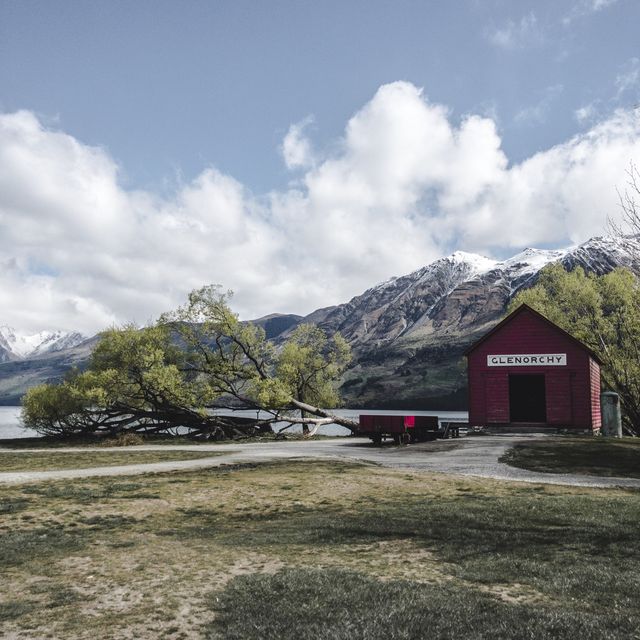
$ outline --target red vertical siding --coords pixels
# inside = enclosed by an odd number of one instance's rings
[[[501,372],[493,374],[487,374],[485,381],[486,415],[487,422],[492,423],[503,423],[509,421],[509,401],[508,374]]]
[[[548,371],[545,376],[545,384],[547,408],[547,422],[552,425],[562,426],[573,423],[572,375],[570,371]]]
[[[509,374],[544,374],[547,408],[547,426],[581,429],[599,428],[600,421],[599,392],[599,367],[586,348],[530,309],[523,307],[513,313],[495,332],[491,333],[468,352],[469,410],[469,422],[474,425],[509,424]],[[563,353],[567,356],[567,366],[487,367],[487,356],[499,354],[546,354]]]
[[[601,408],[600,404],[601,384],[601,374],[599,364],[592,358],[590,358],[590,386],[591,396],[592,418],[592,427],[595,431],[601,428]]]

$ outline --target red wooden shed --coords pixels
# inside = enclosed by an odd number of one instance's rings
[[[600,403],[600,362],[597,356],[586,346],[524,303],[467,350],[469,397],[469,422],[470,426],[560,428],[595,431],[601,427]]]

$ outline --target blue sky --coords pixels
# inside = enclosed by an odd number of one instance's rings
[[[253,2],[143,1],[77,2],[0,0],[0,161],[7,163],[0,185],[0,263],[5,266],[0,299],[10,309],[15,295],[30,301],[20,312],[8,312],[5,322],[36,330],[45,320],[56,327],[80,326],[88,331],[112,321],[144,321],[181,300],[189,288],[214,281],[236,289],[238,308],[245,317],[273,311],[307,312],[318,306],[340,302],[391,275],[399,275],[457,248],[503,257],[527,245],[562,246],[602,232],[607,215],[616,215],[616,186],[623,185],[628,162],[638,157],[640,85],[640,4],[634,0],[396,2]]]
[[[315,119],[312,135],[318,146],[331,145],[350,116],[385,83],[405,79],[424,89],[429,99],[448,106],[455,121],[467,113],[486,113],[498,118],[504,150],[513,163],[565,139],[582,128],[574,116],[577,109],[598,101],[605,110],[616,94],[615,80],[639,53],[640,4],[634,0],[608,3],[559,1],[545,2],[490,1],[482,2],[367,1],[215,2],[205,1],[71,2],[1,2],[0,104],[5,112],[28,108],[86,143],[105,146],[123,167],[129,185],[159,187],[177,171],[189,179],[211,164],[236,177],[257,193],[284,185],[289,178],[276,150],[289,125],[313,113]],[[637,85],[616,103],[629,105],[640,102]]]

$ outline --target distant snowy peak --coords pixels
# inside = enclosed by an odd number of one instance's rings
[[[50,334],[28,355],[32,356],[55,352],[74,347],[86,340],[86,337],[78,332],[55,332]]]
[[[77,332],[52,331],[44,331],[34,334],[23,334],[5,325],[0,327],[0,347],[15,359],[21,359],[74,347],[86,339],[83,335]]]
[[[507,272],[513,277],[521,277],[528,274],[535,274],[547,264],[561,260],[567,255],[567,250],[543,250],[532,248],[527,248],[507,259],[500,261],[491,259],[481,255],[458,251],[445,259],[459,264],[464,263],[469,266],[469,273],[471,278],[498,271]]]
[[[640,239],[636,237],[614,238],[606,236],[592,238],[584,243],[564,249],[551,250],[528,248],[505,260],[495,260],[482,255],[463,251],[457,251],[450,255],[439,259],[411,274],[400,278],[393,278],[375,288],[383,288],[408,278],[416,280],[427,277],[444,266],[449,265],[456,267],[470,280],[494,272],[502,272],[514,280],[521,280],[527,276],[536,274],[547,265],[556,262],[561,262],[568,267],[581,266],[587,270],[597,273],[605,273],[620,265],[639,267],[633,263],[633,257],[640,256]]]
[[[458,280],[463,281],[468,278],[472,278],[479,274],[489,271],[497,265],[496,261],[481,255],[461,251],[457,251],[450,255],[439,259],[407,275],[399,277],[395,276],[368,289],[363,295],[378,294],[390,289],[404,288],[409,285],[427,281],[434,277],[442,277],[445,272],[450,273],[455,272]]]
[[[498,262],[482,255],[461,251],[457,251],[444,259],[457,264],[464,264],[468,266],[472,272],[478,274],[490,271],[495,268]]]
[[[527,248],[507,259],[497,260],[476,254],[460,251],[436,260],[409,274],[387,280],[345,303],[324,311],[320,317],[312,315],[314,321],[329,333],[340,331],[357,354],[371,354],[376,350],[396,342],[396,355],[405,349],[415,355],[421,344],[438,339],[449,341],[456,337],[477,334],[491,326],[503,315],[510,300],[522,289],[534,285],[542,269],[553,262],[569,269],[580,267],[590,273],[601,275],[623,265],[640,275],[640,240],[633,238],[620,239],[604,237],[592,239],[582,244],[564,249],[543,249]],[[371,355],[371,363],[378,362]]]
[[[509,269],[515,269],[523,272],[527,272],[531,271],[533,273],[538,271],[548,264],[554,262],[561,260],[566,254],[566,250],[541,250],[533,248],[528,248],[508,259],[496,264],[496,268]]]
[[[640,237],[636,236],[627,237],[595,237],[582,244],[569,248],[561,262],[569,269],[579,266],[590,272],[601,274],[606,273],[617,267],[623,266],[629,268],[636,273],[640,273]]]
[[[508,259],[500,261],[478,254],[461,251],[456,251],[450,255],[439,259],[406,276],[392,278],[379,284],[368,290],[365,294],[380,292],[386,289],[427,280],[434,277],[441,278],[444,272],[456,272],[455,285],[497,271],[508,273],[511,279],[519,279],[529,274],[533,275],[549,263],[562,260],[569,250],[541,250],[533,248],[527,248]]]
[[[587,271],[602,275],[620,266],[628,267],[640,274],[640,265],[636,262],[640,254],[640,238],[633,236],[620,238],[607,236],[593,238],[581,244],[562,249],[552,250],[527,248],[511,257],[501,261],[494,260],[475,254],[458,251],[447,258],[441,259],[459,263],[466,263],[469,268],[469,280],[489,274],[499,273],[503,278],[519,286],[537,274],[547,265],[558,262],[570,269],[580,266]]]

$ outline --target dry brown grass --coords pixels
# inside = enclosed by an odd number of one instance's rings
[[[147,451],[137,450],[105,451],[98,449],[92,451],[76,452],[49,450],[44,452],[28,452],[0,451],[0,472],[42,471],[68,469],[81,469],[94,467],[111,466],[196,459],[221,455],[225,452],[209,451],[151,450]]]
[[[445,583],[476,587],[505,601],[535,603],[551,597],[533,584],[499,578],[483,581],[463,573],[439,541],[417,535],[425,516],[410,510],[439,504],[465,509],[465,505],[518,498],[542,504],[545,499],[602,498],[603,491],[580,488],[524,486],[479,479],[452,479],[445,476],[401,472],[367,465],[299,461],[212,469],[131,478],[78,480],[3,488],[0,503],[0,570],[3,576],[3,591],[0,595],[0,636],[8,638],[136,638],[198,638],[213,616],[208,594],[221,590],[237,575],[261,573],[272,574],[285,567],[345,567],[386,580],[406,579],[421,583]],[[392,526],[369,536],[387,509]],[[605,493],[611,499],[625,500],[631,494],[613,490]],[[407,511],[393,511],[404,502]]]

